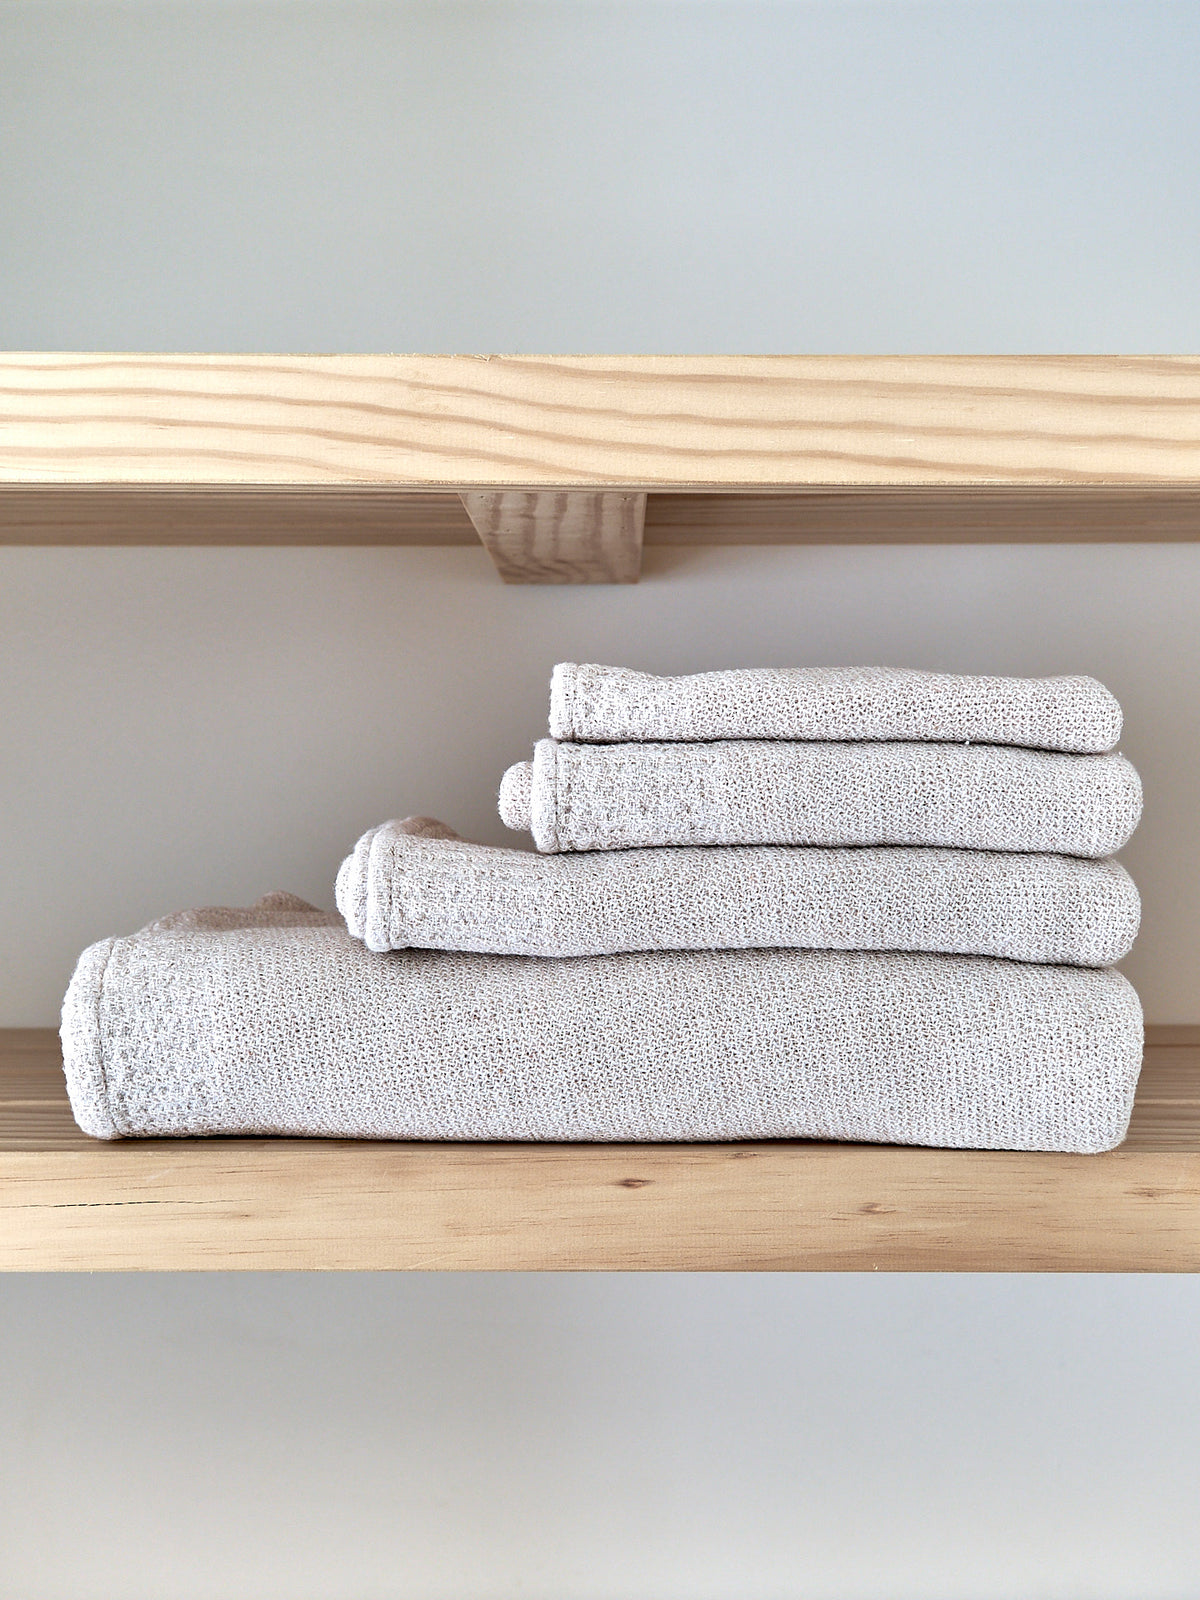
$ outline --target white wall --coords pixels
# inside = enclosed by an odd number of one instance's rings
[[[1196,292],[1199,7],[1191,0],[907,3],[552,0],[545,3],[145,0],[0,0],[4,190],[0,343],[19,348],[301,351],[1188,351],[1200,348],[1200,297]]]
[[[1200,98],[1194,94],[1200,6],[1185,4],[460,4],[5,4],[0,0],[0,340],[7,348],[565,350],[1194,350],[1200,347]],[[1183,1600],[1200,1592],[1200,1543],[1190,1498],[1200,1464],[1195,1279],[262,1276],[8,1278],[0,1286],[5,1448],[0,1453],[0,1600],[384,1600],[636,1600],[1011,1600],[1027,1596]],[[77,949],[183,903],[244,900],[279,885],[328,903],[333,868],[360,828],[391,813],[432,810],[479,837],[501,839],[491,795],[500,771],[538,733],[551,661],[588,656],[671,670],[735,663],[888,661],[971,670],[1093,670],[1118,690],[1148,794],[1145,822],[1126,857],[1145,894],[1145,931],[1127,967],[1155,1021],[1197,1020],[1200,546],[652,551],[637,590],[505,590],[478,551],[0,551],[0,1024],[50,1024]]]
[[[315,1600],[513,1600],[729,1600],[1195,1600],[1196,1288],[1194,1279],[556,1275],[260,1275],[35,1280],[0,1303],[7,1386],[0,1498],[6,1600]]]

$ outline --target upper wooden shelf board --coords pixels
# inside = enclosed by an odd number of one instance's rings
[[[55,1035],[46,1030],[0,1034],[0,1267],[12,1270],[345,1269],[1172,1271],[1200,1271],[1200,1028],[1152,1030],[1128,1139],[1118,1150],[1098,1157],[788,1142],[676,1145],[425,1144],[273,1139],[160,1140],[101,1143],[85,1138],[70,1118]]]
[[[1055,486],[1200,487],[1200,357],[500,356],[339,356],[14,353],[0,359],[0,482],[11,485],[378,486],[422,488],[605,488],[736,492],[807,487]]]

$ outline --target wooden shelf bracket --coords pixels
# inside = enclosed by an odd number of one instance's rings
[[[647,497],[645,493],[507,490],[462,492],[461,502],[505,584],[635,583],[639,580]]]

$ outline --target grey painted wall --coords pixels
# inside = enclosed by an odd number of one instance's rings
[[[3,344],[33,348],[381,351],[1179,351],[1200,348],[1200,297],[1196,296],[1199,7],[1192,3],[814,3],[311,4],[51,4],[4,4],[0,110],[4,155]]]
[[[0,5],[0,343],[10,348],[308,350],[1196,350],[1200,345],[1200,119],[1194,87],[1200,12],[1196,4],[830,4]],[[1200,1463],[1195,1279],[286,1276],[9,1278],[0,1285],[5,1447],[0,1453],[0,1600],[384,1600],[643,1600],[1191,1599],[1200,1589],[1193,1489]],[[327,903],[333,866],[361,827],[404,809],[430,811],[495,840],[494,781],[539,729],[551,661],[576,654],[672,670],[740,662],[888,660],[978,670],[1095,670],[1120,693],[1149,796],[1145,824],[1126,857],[1146,895],[1146,929],[1128,968],[1156,1021],[1198,1019],[1200,547],[656,551],[636,591],[505,591],[479,551],[0,551],[0,1024],[49,1024],[77,948],[176,906],[290,887]]]

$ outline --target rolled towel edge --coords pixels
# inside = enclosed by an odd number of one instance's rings
[[[523,761],[510,766],[503,775],[499,789],[498,804],[500,817],[505,826],[516,831],[529,831],[531,825],[533,766],[532,761]]]
[[[102,1033],[99,1015],[106,969],[117,940],[109,937],[90,946],[80,955],[64,998],[60,1031],[67,1091],[75,1120],[84,1132],[97,1139],[111,1140],[126,1136],[113,1115],[104,1068]]]
[[[352,851],[343,861],[337,872],[335,882],[335,905],[344,920],[351,935],[361,940],[365,935],[368,864],[371,844],[379,829],[375,827],[361,836]]]

